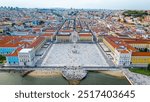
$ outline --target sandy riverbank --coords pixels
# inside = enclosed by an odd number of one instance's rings
[[[28,76],[34,76],[39,77],[37,76],[42,77],[46,77],[44,76],[48,77],[46,76],[51,77],[57,77],[62,76],[62,75],[61,71],[49,71],[45,70],[41,70],[39,71],[34,71],[28,74]]]
[[[122,71],[121,70],[119,71],[99,71],[97,72],[109,75],[116,77],[123,78],[125,77]]]
[[[69,85],[79,85],[80,84],[80,80],[69,80],[68,83],[69,81]]]

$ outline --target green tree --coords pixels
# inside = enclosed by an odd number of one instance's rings
[[[142,17],[148,15],[148,13],[144,11],[132,10],[127,10],[129,11],[125,11],[123,14],[123,15],[128,16],[138,17]]]
[[[41,20],[39,23],[41,25],[45,23],[45,22]]]
[[[147,71],[148,69],[150,72],[150,62],[147,67]]]
[[[2,61],[6,60],[6,57],[2,55],[0,55],[0,61]]]
[[[144,52],[148,52],[148,48],[146,48],[145,47]]]

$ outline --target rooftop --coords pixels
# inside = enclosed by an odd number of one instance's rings
[[[33,48],[26,48],[22,49],[19,53],[27,53],[33,50],[31,49]]]
[[[7,55],[8,56],[18,56],[19,51],[23,48],[20,47],[18,48],[13,52]]]
[[[135,52],[131,54],[133,55],[131,56],[150,56],[150,52]]]

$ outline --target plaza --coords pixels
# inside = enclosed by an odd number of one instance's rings
[[[58,43],[60,44],[53,44],[53,45],[47,54],[48,55],[44,58],[42,63],[41,66],[63,66],[61,67],[66,66],[109,66],[102,54],[98,48],[96,44],[90,43],[78,43],[74,45],[73,43],[63,44]]]

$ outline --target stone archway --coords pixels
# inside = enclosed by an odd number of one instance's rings
[[[79,40],[79,36],[77,32],[75,31],[71,33],[71,37],[70,38],[71,42],[75,43]]]

